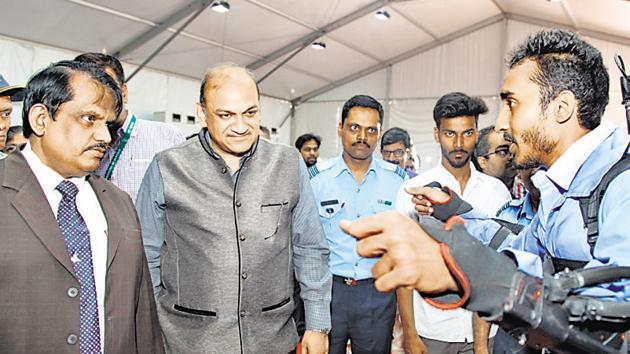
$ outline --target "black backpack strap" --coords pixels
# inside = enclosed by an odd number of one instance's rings
[[[620,160],[613,165],[606,173],[598,185],[593,191],[590,196],[578,199],[580,204],[580,208],[585,228],[587,229],[587,241],[590,247],[591,256],[593,254],[595,245],[599,236],[598,221],[598,213],[601,202],[608,186],[617,176],[630,168],[630,154],[628,151],[628,147],[626,147],[626,151]]]
[[[517,234],[523,229],[523,225],[516,224],[508,222],[504,220],[498,219],[492,219],[496,222],[501,226],[498,230],[494,235],[488,245],[491,249],[497,250],[498,248],[510,234]]]

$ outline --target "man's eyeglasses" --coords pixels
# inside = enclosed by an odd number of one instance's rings
[[[407,150],[402,149],[399,149],[395,150],[381,150],[383,157],[388,157],[394,155],[392,156],[399,157],[403,157],[406,151]]]
[[[487,157],[494,154],[502,158],[509,157],[507,156],[511,155],[510,148],[509,146],[500,146],[496,148],[495,151],[487,153],[488,154],[480,155],[483,157]]]

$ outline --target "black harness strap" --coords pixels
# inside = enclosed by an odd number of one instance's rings
[[[578,199],[583,220],[584,226],[587,230],[587,241],[590,247],[590,252],[593,257],[594,249],[599,235],[598,218],[598,214],[601,203],[605,193],[609,185],[616,177],[630,168],[630,154],[628,151],[630,144],[626,147],[626,151],[620,160],[613,165],[606,173],[598,185],[588,197]],[[586,265],[587,261],[579,261],[550,257],[555,272],[563,271],[565,269],[573,270],[582,268]]]
[[[587,241],[590,247],[591,255],[593,255],[595,245],[599,236],[598,219],[598,214],[602,199],[609,185],[617,176],[630,168],[630,155],[626,148],[626,152],[620,160],[612,166],[604,176],[598,185],[589,197],[581,198],[579,200],[581,212],[584,224],[587,230]]]

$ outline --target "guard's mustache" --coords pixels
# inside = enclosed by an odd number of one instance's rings
[[[372,148],[371,147],[367,142],[363,141],[358,141],[356,142],[355,142],[351,145],[354,146],[355,146],[359,144],[363,144],[367,146],[368,148]]]

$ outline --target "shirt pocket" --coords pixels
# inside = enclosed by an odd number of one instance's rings
[[[282,227],[287,227],[287,216],[289,213],[289,201],[278,201],[280,202],[263,203],[260,207],[261,220],[260,227],[264,240],[267,240],[273,238],[278,235]]]
[[[318,204],[318,209],[321,223],[326,233],[334,229],[335,225],[336,227],[344,214],[344,210],[345,202],[341,200],[337,199],[328,200],[322,201]]]

